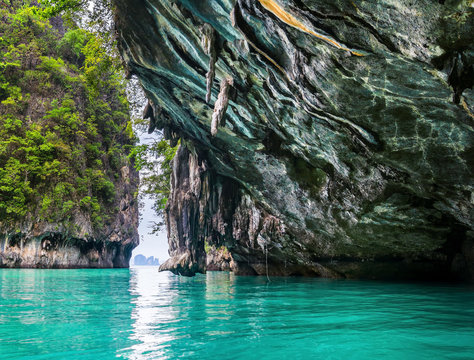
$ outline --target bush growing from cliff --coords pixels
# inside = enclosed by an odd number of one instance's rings
[[[98,64],[95,59],[104,57],[107,51],[112,52],[117,51],[114,42],[114,33],[111,2],[107,0],[41,0],[42,3],[47,5],[49,15],[53,16],[59,14],[69,20],[78,18],[78,14],[88,19],[88,27],[100,31],[102,43],[94,42],[86,43],[87,36],[83,29],[70,29],[64,36],[59,45],[62,50],[69,54],[69,58],[81,63],[84,67],[86,75],[91,83],[100,78],[100,73],[111,66],[119,69],[121,65],[117,62],[118,54],[109,63],[103,62]],[[159,231],[163,225],[163,214],[170,192],[171,162],[176,153],[177,147],[171,147],[166,140],[157,140],[150,144],[143,144],[131,147],[131,153],[129,157],[134,161],[136,170],[141,170],[141,195],[150,197],[154,200],[153,208],[159,220],[154,224],[153,232]],[[112,144],[109,148],[109,165],[114,169],[118,169],[120,160],[117,150]],[[132,138],[133,131],[130,122],[125,131]],[[129,91],[131,101],[138,100]]]
[[[141,171],[141,178],[140,185],[142,195],[148,196],[153,200],[153,204],[152,208],[157,216],[158,221],[153,224],[152,232],[155,233],[161,230],[164,225],[164,211],[171,191],[170,184],[170,180],[172,172],[172,161],[176,154],[178,146],[174,147],[170,146],[168,141],[162,139],[149,144],[143,144],[135,146],[130,153],[130,157],[134,159],[136,169]]]
[[[79,2],[50,2],[37,7],[33,2],[13,1],[0,9],[0,110],[0,225],[16,224],[29,215],[39,220],[63,222],[78,212],[87,211],[97,229],[107,223],[111,210],[111,206],[118,198],[115,184],[121,167],[128,164],[127,151],[134,144],[135,138],[130,129],[129,109],[119,62],[108,54],[101,38],[94,33],[75,27],[72,21],[64,24],[60,18],[51,18],[66,8],[73,9]]]

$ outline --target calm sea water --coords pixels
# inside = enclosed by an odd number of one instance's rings
[[[474,359],[474,288],[467,286],[392,283],[291,278],[275,278],[269,283],[263,278],[237,277],[227,273],[210,273],[192,278],[184,278],[157,272],[156,267],[118,270],[0,270],[0,359],[133,359],[451,359]]]

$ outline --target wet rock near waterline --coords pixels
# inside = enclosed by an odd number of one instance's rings
[[[115,209],[113,218],[100,230],[94,229],[90,216],[87,212],[77,213],[66,222],[60,223],[37,220],[30,216],[21,223],[0,226],[0,268],[128,268],[133,249],[139,244],[138,225],[138,204],[134,194],[138,186],[138,172],[130,165],[122,167],[116,186],[117,192],[121,195],[110,209]]]

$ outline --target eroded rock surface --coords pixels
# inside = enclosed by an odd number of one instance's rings
[[[474,279],[473,219],[474,215],[473,152],[473,7],[470,1],[393,1],[265,0],[145,1],[115,0],[117,32],[125,63],[139,79],[155,107],[155,124],[172,142],[181,137],[183,144],[175,161],[172,194],[167,211],[171,259],[161,269],[187,275],[205,271],[210,262],[206,247],[226,248],[232,258],[223,265],[244,274],[298,274],[336,277]],[[233,79],[228,106],[215,137],[211,136],[211,119],[223,79]],[[214,51],[202,46],[202,28],[212,26]],[[210,64],[215,64],[210,103],[206,103]]]
[[[138,173],[130,164],[122,167],[116,181],[117,196],[114,204],[110,207],[115,210],[112,218],[102,229],[94,229],[89,212],[78,212],[66,223],[58,223],[36,220],[30,215],[21,223],[5,226],[0,222],[0,267],[19,268],[124,268],[128,267],[132,251],[139,243],[138,226],[138,204],[134,194],[138,187]]]

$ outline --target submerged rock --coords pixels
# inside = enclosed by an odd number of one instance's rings
[[[468,1],[402,1],[337,2],[324,0],[150,1],[115,0],[117,33],[124,60],[138,77],[151,101],[163,111],[161,127],[184,141],[174,162],[172,192],[167,209],[168,232],[171,258],[160,269],[186,275],[218,268],[204,247],[226,248],[233,261],[222,261],[224,267],[243,274],[306,275],[379,278],[474,279],[473,104],[473,9]],[[233,78],[224,123],[209,132],[221,81]],[[203,25],[212,28],[215,55],[201,45]],[[209,65],[214,63],[211,102],[206,103]]]

